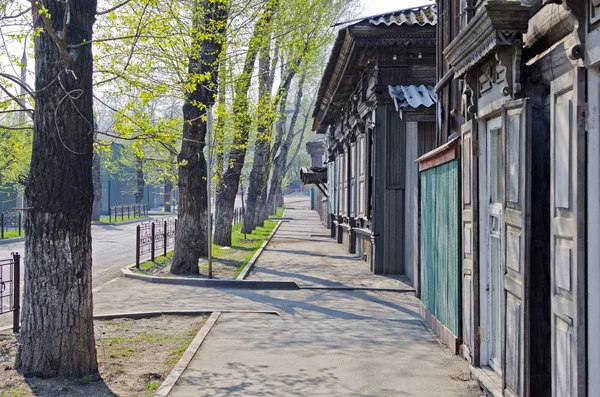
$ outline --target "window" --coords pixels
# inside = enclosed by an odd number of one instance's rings
[[[357,140],[358,144],[358,157],[357,161],[358,175],[358,216],[366,216],[366,204],[365,200],[366,194],[365,172],[366,168],[366,139],[365,134],[361,134]]]
[[[344,213],[344,168],[345,170],[344,163],[344,155],[343,153],[338,156],[338,203],[337,214],[340,215]]]
[[[356,143],[353,143],[350,148],[350,160],[349,164],[350,172],[350,182],[349,186],[350,190],[350,216],[355,217],[357,212],[356,209],[356,156],[357,147]]]

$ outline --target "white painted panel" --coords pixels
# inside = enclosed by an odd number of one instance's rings
[[[555,333],[554,337],[556,357],[553,358],[555,363],[556,373],[553,380],[555,385],[555,397],[572,397],[572,364],[571,360],[572,342],[572,335],[569,331],[570,326],[559,317],[555,317]]]
[[[519,203],[519,193],[521,166],[521,113],[519,112],[509,111],[508,113],[506,130],[507,148],[506,155],[507,153],[507,175],[506,188],[507,200],[513,203]]]
[[[508,226],[507,228],[506,243],[506,247],[507,251],[506,256],[506,264],[508,268],[512,269],[515,273],[520,273],[521,269],[521,230]]]
[[[521,389],[520,380],[521,364],[522,364],[520,352],[521,314],[521,303],[516,299],[512,295],[508,294],[506,308],[506,348],[505,379],[506,385],[515,395],[519,395]]]
[[[464,235],[463,239],[464,247],[464,253],[468,255],[472,254],[471,240],[472,234],[472,229],[470,225],[471,224],[465,224],[463,231]]]
[[[588,180],[588,216],[587,220],[588,234],[587,255],[588,261],[587,272],[587,302],[600,302],[600,199],[600,154],[600,68],[590,68],[588,72],[588,83],[589,107],[590,111],[588,117],[588,168],[587,172]],[[600,374],[600,338],[595,336],[600,328],[600,304],[587,305],[588,347],[588,374]],[[588,376],[588,390],[600,390],[600,376]],[[595,41],[597,50],[600,51],[600,35],[597,35]],[[594,31],[600,33],[600,30]]]
[[[572,90],[567,91],[556,96],[554,126],[553,130],[555,146],[554,147],[554,162],[555,168],[554,191],[555,207],[570,209],[571,169],[571,146],[572,124]]]
[[[471,135],[470,135],[463,138],[463,155],[462,159],[463,167],[462,165],[463,174],[462,172],[463,190],[463,205],[471,205],[471,193],[472,169],[471,146],[472,144],[471,139]]]
[[[573,245],[569,241],[561,239],[555,244],[555,286],[568,292],[572,292],[572,273],[571,250],[570,246]]]

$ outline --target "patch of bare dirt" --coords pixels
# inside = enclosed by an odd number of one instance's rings
[[[161,316],[155,318],[135,320],[125,319],[118,319],[107,321],[95,321],[95,331],[100,377],[87,376],[79,379],[56,378],[52,379],[31,378],[27,380],[13,368],[17,347],[17,343],[12,334],[0,334],[0,397],[61,396],[97,397],[104,396],[152,396],[185,351],[207,318],[206,316]]]

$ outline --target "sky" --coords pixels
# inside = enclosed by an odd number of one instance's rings
[[[363,0],[364,4],[366,5],[364,13],[364,16],[367,16],[385,13],[390,11],[394,11],[407,8],[418,6],[431,4],[432,6],[435,2],[434,1],[424,0]]]

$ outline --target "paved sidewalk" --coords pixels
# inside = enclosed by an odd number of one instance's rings
[[[375,275],[370,272],[369,265],[355,255],[348,254],[343,246],[330,237],[330,231],[324,227],[320,221],[317,213],[308,209],[309,201],[295,198],[293,202],[289,203],[283,219],[283,223],[276,234],[260,257],[259,264],[247,279],[270,280],[292,280],[302,287],[315,287],[393,289],[412,290],[405,277]]]
[[[482,396],[474,383],[455,380],[468,371],[468,363],[452,354],[423,326],[417,311],[417,301],[413,294],[392,292],[327,290],[267,291],[216,290],[178,287],[170,296],[178,307],[204,307],[219,310],[235,308],[239,310],[276,310],[280,315],[253,313],[223,313],[169,395],[178,397],[189,396],[422,396]],[[327,232],[320,224],[315,214],[305,209],[301,203],[289,209],[285,217],[291,221],[284,223],[260,258],[250,278],[273,279],[285,278],[310,286],[360,286],[372,288],[389,288],[406,287],[400,280],[371,275],[366,264],[345,253],[343,248],[324,236]],[[152,300],[165,292],[153,290],[147,298]],[[151,301],[153,306],[161,302]]]

